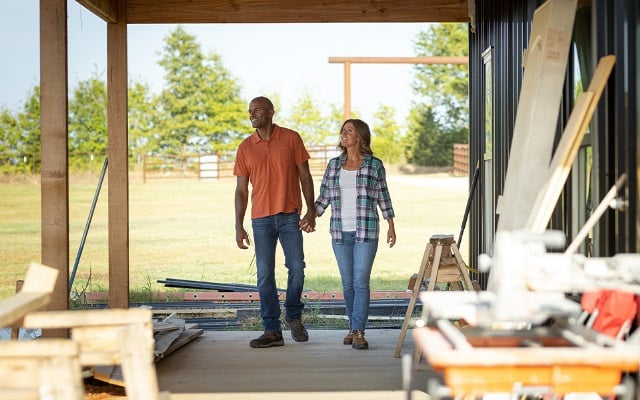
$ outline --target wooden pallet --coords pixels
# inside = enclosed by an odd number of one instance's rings
[[[0,342],[0,399],[39,399],[62,400],[83,400],[85,395],[79,360],[79,350],[77,344],[67,339],[39,339],[41,340],[21,341],[13,340]]]
[[[10,340],[0,341],[0,399],[34,399],[43,398],[55,400],[84,399],[84,389],[79,361],[79,349],[77,344],[67,339],[42,339],[35,341],[26,341]],[[48,305],[58,274],[58,270],[38,263],[31,263],[24,280],[18,282],[17,293],[0,301],[0,326],[13,328],[12,338],[16,340],[18,330],[23,324],[24,317],[30,312],[44,308]]]
[[[127,398],[134,400],[158,400],[160,397],[153,355],[154,345],[151,314],[151,310],[144,308],[132,308],[130,309],[119,309],[33,312],[26,315],[24,319],[24,326],[28,328],[59,329],[70,329],[73,342],[79,346],[79,361],[82,366],[113,365],[122,365]]]

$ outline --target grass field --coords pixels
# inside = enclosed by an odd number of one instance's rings
[[[236,247],[234,227],[234,199],[235,179],[212,182],[188,180],[130,182],[130,287],[132,292],[168,291],[157,279],[174,278],[213,282],[255,284],[255,266],[253,262],[253,249],[241,250]],[[433,234],[453,234],[457,240],[468,195],[468,178],[439,173],[423,175],[389,174],[388,181],[396,215],[397,245],[391,249],[381,241],[372,275],[372,290],[406,290],[410,276],[417,271],[428,240]],[[0,183],[0,299],[14,293],[16,280],[23,278],[29,263],[41,259],[40,185],[37,181]],[[102,292],[108,289],[107,181],[103,185],[77,270],[73,291]],[[316,233],[304,234],[307,269],[305,288],[314,291],[341,291],[339,276],[330,244],[329,211],[317,221]],[[98,180],[96,176],[70,179],[70,259],[69,266],[73,267]],[[277,282],[279,287],[286,287],[286,273],[282,252],[277,250]],[[460,249],[464,259],[469,259],[465,236]],[[247,217],[245,228],[250,232],[250,221]],[[382,222],[383,236],[386,231],[386,222]],[[315,177],[316,193],[320,177]]]

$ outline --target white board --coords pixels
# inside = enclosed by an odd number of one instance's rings
[[[576,0],[548,0],[537,9],[534,14],[529,45],[524,58],[524,72],[506,175],[497,230],[515,230],[524,228],[536,197],[548,177],[548,171],[557,124],[576,8]]]

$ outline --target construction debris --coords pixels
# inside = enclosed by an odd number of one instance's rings
[[[174,313],[160,321],[153,321],[154,344],[154,361],[157,362],[174,352],[178,349],[194,340],[203,334],[204,330],[198,328],[197,324],[186,324],[185,320],[176,318]],[[115,385],[125,387],[125,382],[120,364],[113,366],[94,366],[92,369],[94,379]]]
[[[165,287],[184,288],[214,290],[221,292],[258,292],[257,286],[244,284],[230,283],[222,283],[198,281],[182,279],[167,278],[164,280],[157,280],[158,283],[163,283]],[[276,289],[280,292],[286,292],[286,289]]]

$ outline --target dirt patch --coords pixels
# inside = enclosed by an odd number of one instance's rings
[[[91,378],[85,379],[85,400],[101,400],[122,398],[126,398],[125,388],[115,385],[114,385]]]

